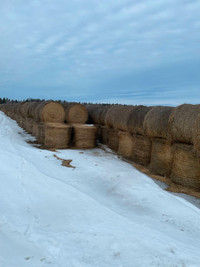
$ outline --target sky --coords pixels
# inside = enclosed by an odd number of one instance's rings
[[[167,105],[176,105],[184,103],[200,103],[200,0],[103,0],[99,1],[87,0],[0,0],[0,97],[6,97],[14,99],[41,98],[48,99],[59,99],[69,101],[122,103],[126,104]]]

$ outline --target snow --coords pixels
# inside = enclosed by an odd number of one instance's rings
[[[5,267],[43,267],[47,266],[58,267],[136,267],[200,267],[200,212],[199,208],[182,198],[165,191],[151,179],[135,169],[129,164],[121,160],[114,154],[99,149],[87,150],[61,150],[54,152],[36,148],[25,141],[34,139],[30,135],[26,134],[15,122],[0,112],[0,185],[0,266]],[[55,157],[55,153],[59,158],[72,160],[71,164],[74,168],[61,167],[62,161]]]

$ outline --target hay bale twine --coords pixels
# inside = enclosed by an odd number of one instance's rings
[[[128,122],[129,116],[132,111],[134,108],[134,106],[131,106],[115,105],[108,109],[105,118],[105,124],[108,128],[112,128],[117,130],[128,131]]]
[[[182,185],[185,186],[191,187],[197,190],[200,190],[200,158],[196,156],[193,150],[193,146],[192,145],[184,144],[174,144],[175,150],[174,154],[174,158],[172,170],[171,179],[174,182]]]
[[[153,107],[146,115],[144,121],[143,128],[144,126],[144,131],[146,135],[152,138],[161,138],[166,139],[170,138],[169,133],[170,135],[169,124],[169,117],[171,113],[174,109],[174,107],[156,106],[157,107]]]
[[[96,127],[92,125],[82,124],[74,124],[73,127],[74,134],[73,138],[73,142],[76,148],[83,149],[87,149],[94,148],[96,145]]]
[[[119,141],[118,150],[118,154],[126,158],[131,158],[133,153],[133,137],[129,134],[131,133],[127,132],[119,131]]]
[[[63,105],[65,112],[65,118],[66,122],[70,123],[85,124],[88,119],[88,112],[85,106],[81,104],[77,103],[63,103]]]
[[[45,138],[44,145],[49,148],[60,149],[64,149],[69,147],[71,140],[72,127],[71,126],[64,123],[46,123],[45,126]]]
[[[156,138],[152,140],[152,145],[151,158],[149,168],[152,173],[160,175],[167,177],[171,177],[170,176],[172,170],[172,167],[174,151],[174,147],[167,142],[166,140]]]
[[[138,105],[140,106],[135,106],[133,110],[132,110],[128,119],[128,130],[130,133],[131,134],[138,134],[143,135],[144,133],[143,125],[144,119],[146,115],[151,109],[153,107],[142,106],[144,105]]]
[[[36,107],[34,111],[34,118],[36,121],[49,122],[56,122],[63,123],[65,118],[65,112],[63,107],[60,103],[52,101],[43,101],[45,102],[40,102]]]
[[[99,139],[100,143],[107,145],[108,145],[109,137],[109,130],[108,128],[104,126],[100,126],[100,134]]]
[[[115,152],[118,152],[119,140],[119,135],[117,130],[113,129],[109,129],[108,132],[108,147]]]
[[[133,135],[133,150],[131,159],[135,162],[142,165],[147,166],[148,166],[150,162],[151,152],[151,145],[152,147],[151,139],[145,136],[139,135]]]
[[[194,142],[194,136],[195,122],[197,118],[197,117],[200,113],[200,105],[184,104],[175,108],[171,115],[170,116],[169,120],[171,132],[171,139],[173,142],[178,141],[176,142],[181,142],[189,144],[193,144]]]

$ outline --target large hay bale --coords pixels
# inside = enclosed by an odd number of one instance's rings
[[[76,148],[83,149],[87,149],[94,148],[96,145],[96,127],[92,125],[82,124],[74,124],[73,127],[74,133],[73,142]]]
[[[49,122],[54,122],[63,123],[65,119],[65,112],[63,107],[60,103],[51,101],[43,101],[45,102],[40,102],[36,107],[34,111],[34,118],[36,121]]]
[[[60,149],[68,148],[70,144],[71,140],[72,127],[69,125],[62,123],[46,123],[45,126],[45,140],[44,142],[45,146],[49,148]]]
[[[152,145],[151,158],[149,168],[152,173],[168,177],[170,177],[171,172],[172,168],[173,158],[174,151],[174,147],[171,145],[166,141],[166,140],[157,138],[152,140]]]
[[[198,114],[200,114],[200,105],[184,104],[175,108],[173,112],[171,114],[169,120],[171,131],[171,139],[174,143],[176,141],[185,143],[189,144],[193,144],[194,142],[194,136],[195,122],[197,118]]]
[[[134,108],[134,106],[130,106],[114,105],[108,109],[105,118],[105,123],[106,127],[115,129],[117,130],[128,131],[128,121],[130,114]]]
[[[193,146],[192,145],[182,144],[174,144],[175,149],[174,156],[172,172],[171,176],[171,180],[176,183],[181,184],[181,185],[195,188],[196,190],[200,190],[200,158],[196,156],[193,150]]]
[[[33,101],[35,102],[30,102],[29,107],[27,113],[28,111],[28,117],[34,119],[35,115],[35,110],[37,107],[41,102],[37,102]]]
[[[114,129],[109,129],[108,136],[108,147],[115,152],[117,152],[118,151],[119,139],[118,131]]]
[[[154,107],[147,113],[145,117],[143,127],[144,125],[144,131],[146,135],[152,138],[156,138],[154,137],[168,139],[169,137],[170,130],[169,129],[169,125],[168,120],[169,122],[169,117],[171,113],[174,109],[174,107],[157,106],[155,107]]]
[[[25,120],[25,126],[26,124],[25,128],[28,133],[32,134],[33,130],[33,119],[26,117]]]
[[[149,107],[141,105],[139,106],[135,106],[133,110],[132,110],[128,119],[128,130],[130,133],[131,134],[136,134],[143,135],[144,133],[143,125],[144,119],[146,115],[150,110],[153,107]]]
[[[149,165],[150,161],[151,153],[151,148],[152,142],[151,144],[151,139],[145,136],[139,135],[133,135],[133,150],[132,157],[131,157],[133,161],[137,163],[145,166]]]
[[[25,117],[29,117],[29,110],[31,106],[32,105],[30,104],[34,102],[23,102],[23,103],[20,107],[20,114],[21,116],[27,118]]]
[[[77,103],[63,103],[63,105],[65,112],[65,118],[66,122],[70,123],[85,124],[88,119],[88,112],[85,106],[81,104]]]
[[[109,139],[109,129],[104,126],[100,126],[100,135],[99,139],[100,143],[107,145],[108,145]]]
[[[108,109],[111,108],[111,105],[107,104],[89,104],[91,105],[87,105],[86,107],[88,111],[88,115],[91,122],[92,120],[92,123],[98,124],[105,125],[105,119]]]
[[[127,132],[119,131],[119,141],[118,150],[118,154],[126,158],[131,158],[133,153],[133,146],[134,142],[133,141],[133,137],[129,134],[131,133]]]

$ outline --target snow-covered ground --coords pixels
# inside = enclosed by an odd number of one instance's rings
[[[182,198],[165,191],[152,180],[112,154],[99,149],[85,151],[77,150],[61,150],[57,152],[53,152],[36,148],[25,141],[32,139],[15,122],[0,112],[0,228],[0,267],[40,267],[44,266],[61,267],[155,267],[200,267],[200,210],[194,205]],[[76,168],[68,168],[61,165],[61,161],[53,155],[63,159],[72,159],[71,164]]]

